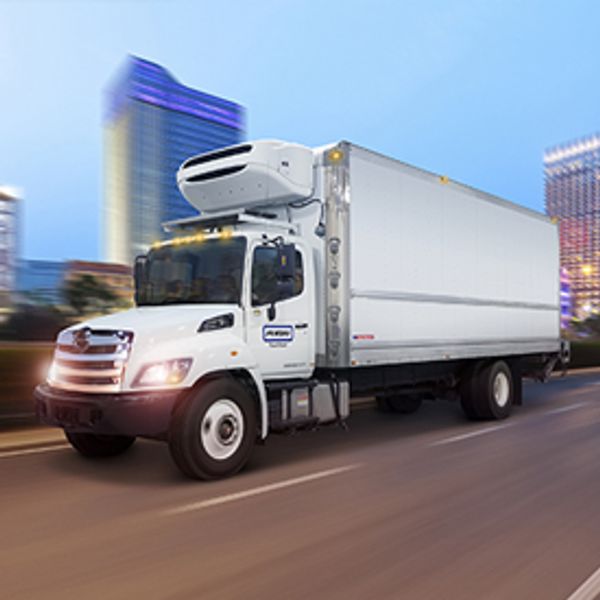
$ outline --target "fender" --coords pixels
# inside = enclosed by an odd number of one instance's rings
[[[126,376],[125,387],[129,389],[137,373],[144,365],[165,360],[188,357],[194,358],[188,375],[179,387],[189,389],[208,376],[227,373],[247,373],[257,391],[260,411],[260,430],[262,440],[268,435],[268,408],[265,388],[256,359],[244,340],[232,330],[219,330],[214,332],[207,332],[184,338],[164,341],[160,344],[152,345],[145,353],[132,356],[132,362]],[[149,390],[154,388],[144,388]]]

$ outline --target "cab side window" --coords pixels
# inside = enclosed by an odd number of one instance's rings
[[[276,247],[266,246],[264,247],[259,247],[254,250],[252,270],[252,306],[260,306],[287,299],[298,295],[302,293],[304,286],[304,282],[302,256],[300,252],[296,250],[296,265],[293,289],[292,293],[288,293],[282,296],[277,281],[277,267],[278,253]]]

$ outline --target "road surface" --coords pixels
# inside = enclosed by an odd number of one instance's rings
[[[600,584],[600,374],[587,374],[525,386],[525,402],[507,422],[466,423],[456,403],[430,402],[412,416],[383,416],[370,407],[352,414],[348,433],[332,426],[316,432],[270,438],[265,446],[258,447],[248,468],[235,478],[212,483],[185,481],[171,462],[165,444],[139,441],[128,455],[103,462],[87,462],[68,449],[54,446],[0,453],[0,599],[70,598],[267,599],[442,599],[579,600],[596,598]]]

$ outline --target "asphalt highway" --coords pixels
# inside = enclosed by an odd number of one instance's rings
[[[165,444],[139,441],[127,455],[103,462],[89,462],[62,446],[42,446],[30,451],[0,452],[0,599],[255,599],[431,599],[590,600],[600,596],[600,374],[586,374],[525,386],[524,402],[506,422],[468,423],[455,403],[431,401],[413,416],[384,416],[371,407],[354,412],[346,432],[334,426],[291,436],[274,436],[257,449],[250,464],[238,477],[211,483],[194,482],[184,479],[172,464]]]

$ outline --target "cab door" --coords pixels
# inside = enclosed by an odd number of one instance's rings
[[[271,244],[256,244],[252,250],[250,281],[250,291],[247,309],[247,342],[258,362],[263,378],[267,379],[300,378],[310,377],[314,368],[315,333],[314,328],[314,287],[311,283],[313,271],[306,252],[301,247],[295,246],[295,264],[293,282],[283,293],[278,282],[278,262],[280,258],[277,247]]]

